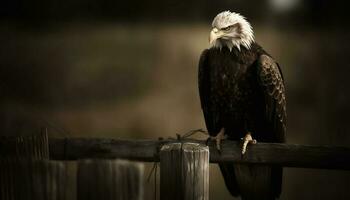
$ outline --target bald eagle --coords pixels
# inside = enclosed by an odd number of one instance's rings
[[[284,82],[280,66],[264,49],[255,42],[252,28],[248,21],[240,14],[228,11],[217,14],[213,21],[209,39],[210,47],[202,52],[199,62],[198,82],[201,104],[207,129],[210,135],[217,140],[217,145],[220,150],[220,139],[225,138],[232,140],[243,140],[242,154],[246,153],[247,143],[264,142],[285,142],[286,122],[286,103]],[[235,164],[227,162],[219,164],[226,185],[232,196],[241,196],[243,200],[253,200],[257,199],[264,200],[276,199],[281,194],[282,176],[282,170],[280,166],[251,165]]]

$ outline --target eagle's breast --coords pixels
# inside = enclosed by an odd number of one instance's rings
[[[243,117],[242,113],[246,112],[247,108],[253,104],[253,98],[255,87],[254,83],[254,79],[255,79],[253,70],[251,66],[251,62],[242,62],[240,58],[236,55],[229,51],[221,50],[217,50],[212,53],[209,60],[209,64],[212,71],[210,81],[211,79],[211,99],[214,105],[216,105],[222,113],[230,113],[231,116],[234,113],[237,117]]]

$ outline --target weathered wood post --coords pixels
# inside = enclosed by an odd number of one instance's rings
[[[122,160],[104,160],[98,159],[96,160],[80,160],[78,163],[77,186],[77,200],[94,200],[98,199],[109,200],[143,200],[143,164],[140,163]]]
[[[59,200],[64,200],[66,197],[66,166],[64,162],[56,161],[48,161],[49,157],[48,136],[46,131],[40,134],[27,136],[7,137],[0,137],[0,200],[44,200],[48,199]]]
[[[0,159],[0,200],[46,200],[50,199],[55,200],[65,200],[67,193],[66,182],[67,178],[66,171],[66,166],[64,162],[58,161],[23,159],[14,158],[16,159],[7,158],[9,159]]]
[[[163,200],[209,200],[209,148],[203,144],[195,143],[170,143],[162,146],[160,153],[160,198]]]

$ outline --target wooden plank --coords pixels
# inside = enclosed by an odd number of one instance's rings
[[[134,160],[144,161],[148,162],[159,161],[159,157],[158,153],[161,146],[170,141],[154,140],[118,140],[114,139],[94,138],[50,138],[49,140],[50,158],[52,155],[52,159],[61,160],[73,160],[89,158],[104,158],[108,159],[119,158],[124,158]]]
[[[312,168],[337,169],[350,170],[350,147],[332,146],[317,146],[294,144],[264,143],[258,143],[254,145],[249,145],[246,154],[242,157],[240,153],[241,146],[240,142],[226,140],[222,142],[222,150],[221,154],[216,150],[214,142],[209,144],[210,150],[210,162],[214,163],[221,162],[251,163],[258,164],[272,164],[287,167]],[[85,158],[122,158],[140,161],[153,162],[159,162],[159,150],[162,145],[173,142],[177,142],[177,140],[118,140],[114,139],[86,138],[75,138],[65,139],[49,138],[50,152],[50,158],[58,160],[73,160]],[[204,144],[204,141],[194,140],[183,140],[180,142],[191,142]]]
[[[170,143],[165,145],[161,148],[160,155],[160,198],[163,200],[209,200],[209,148],[203,144],[193,143]]]
[[[122,160],[104,160],[99,159],[95,160],[80,160],[78,163],[77,188],[77,200],[94,200],[98,199],[109,200],[139,200],[143,199],[143,164],[139,163]]]

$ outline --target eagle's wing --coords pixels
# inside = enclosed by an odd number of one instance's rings
[[[277,142],[285,142],[286,122],[286,102],[284,82],[282,73],[279,66],[272,58],[267,55],[261,55],[258,60],[257,70],[259,82],[263,91],[265,97],[266,107],[266,118],[269,123],[272,127],[272,129],[275,138],[273,139]]]
[[[208,49],[207,49],[202,52],[202,53],[200,57],[198,71],[198,83],[201,106],[203,111],[207,129],[209,133],[215,135],[219,132],[221,128],[221,124],[219,119],[219,115],[217,110],[211,99],[210,84],[210,67],[208,64]]]
[[[259,82],[260,85],[265,97],[266,109],[266,119],[274,137],[274,142],[285,142],[286,124],[286,102],[284,82],[283,76],[280,68],[278,64],[272,58],[267,55],[261,55],[257,63],[258,63],[257,70]],[[276,166],[271,167],[271,180],[273,191],[274,197],[278,197],[281,193],[282,181],[282,175],[283,171],[282,167]]]

